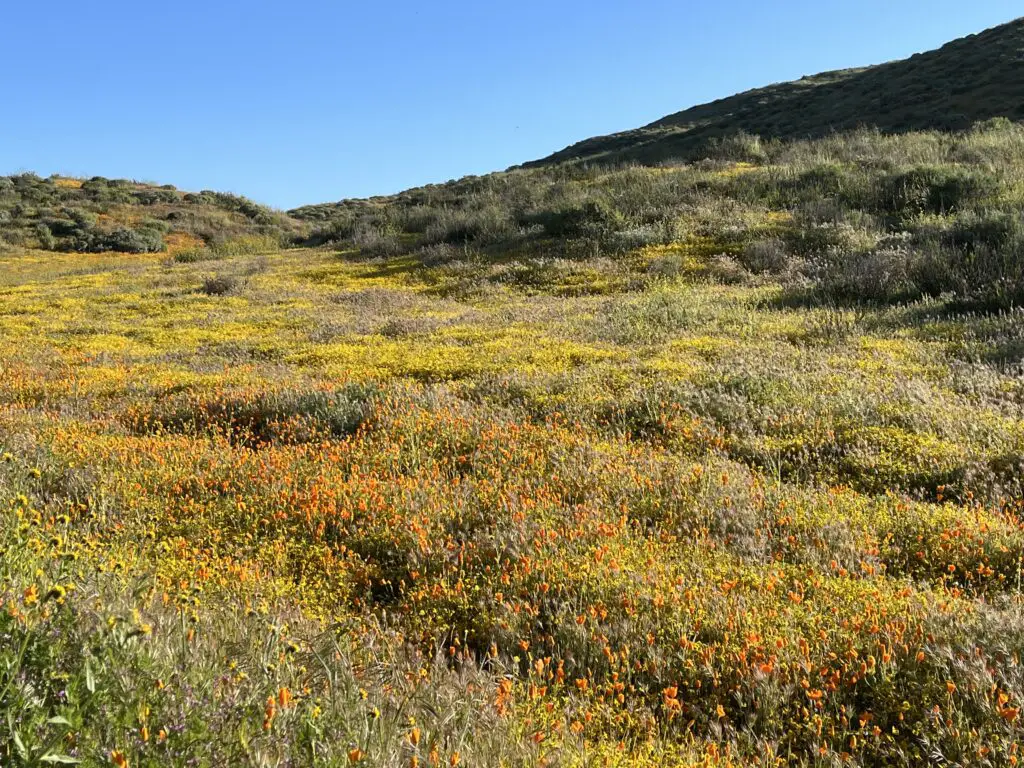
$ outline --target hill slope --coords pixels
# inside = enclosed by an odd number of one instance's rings
[[[671,158],[693,158],[715,140],[741,131],[767,138],[795,139],[821,136],[868,125],[891,133],[930,129],[964,130],[974,123],[994,117],[1024,120],[1024,18],[950,42],[938,49],[901,60],[869,67],[828,72],[742,93],[675,113],[638,129],[585,140],[528,165],[545,165],[575,159],[620,162],[656,162]]]
[[[207,190],[197,193],[182,192],[170,185],[158,186],[129,180],[94,177],[87,180],[54,176],[45,179],[30,173],[0,177],[0,247],[37,247],[59,251],[84,252],[155,252],[202,248],[237,248],[241,240],[246,240],[249,247],[275,247],[301,230],[301,224],[287,216],[240,196]]]
[[[598,766],[718,768],[1012,765],[1018,749],[1024,678],[1019,556],[1024,543],[1024,312],[1024,126],[998,123],[960,134],[854,134],[769,148],[771,163],[608,168],[577,164],[492,175],[382,199],[304,209],[312,237],[335,247],[260,254],[214,252],[215,259],[8,249],[0,257],[0,722],[0,764],[271,766]]]
[[[1024,126],[1002,118],[960,131],[850,132],[801,141],[733,140],[701,161],[664,167],[567,162],[278,213],[233,196],[103,179],[0,177],[0,723],[0,766],[443,766],[693,768],[887,768],[925,764],[1018,766],[1024,707],[1024,617],[1021,611],[1024,471]]]

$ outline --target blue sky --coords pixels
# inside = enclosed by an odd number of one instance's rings
[[[354,3],[337,0],[248,1],[13,0],[3,12],[5,65],[0,70],[0,173],[26,171],[135,178],[197,189],[232,191],[278,207],[394,192],[411,186],[495,170],[545,155],[583,138],[638,126],[686,107],[753,87],[826,70],[901,58],[1024,14],[1019,0],[819,0],[687,2],[517,0]]]

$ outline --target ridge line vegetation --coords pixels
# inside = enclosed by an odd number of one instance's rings
[[[867,127],[892,135],[927,130],[962,131],[979,122],[1001,117],[1019,121],[1024,118],[1024,87],[1019,76],[1024,62],[1024,17],[907,58],[872,66],[825,72],[790,82],[758,88],[681,111],[634,130],[587,139],[525,166],[541,166],[579,160],[600,163],[638,162],[651,165],[670,159],[698,159],[737,132],[783,141],[817,138]]]

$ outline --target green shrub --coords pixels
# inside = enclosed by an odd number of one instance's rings
[[[299,238],[297,244],[309,247],[316,247],[331,244],[337,244],[352,239],[357,230],[357,218],[350,213],[346,213],[312,229],[308,235]]]
[[[434,267],[442,264],[449,263],[461,258],[465,258],[467,255],[466,249],[458,247],[449,243],[440,243],[428,245],[419,250],[417,254],[422,264],[426,267]]]
[[[1024,242],[1019,241],[999,249],[979,245],[964,261],[964,298],[986,310],[998,310],[1024,306]]]
[[[178,251],[173,254],[173,262],[186,264],[214,260],[222,258],[218,253],[211,249],[204,247],[198,247],[194,248],[189,248]]]
[[[775,239],[757,241],[747,244],[738,258],[741,265],[752,273],[757,274],[767,273],[772,274],[778,274],[784,271],[789,266],[790,260],[784,244],[781,240]]]
[[[841,300],[851,302],[886,302],[916,298],[921,292],[913,280],[911,265],[914,255],[904,250],[881,250],[865,252],[835,252],[831,254],[820,281],[827,294]]]
[[[734,162],[748,162],[759,163],[767,160],[767,153],[762,144],[760,136],[750,134],[744,131],[739,131],[725,136],[711,138],[707,143],[704,154],[708,157]]]
[[[953,293],[965,297],[968,291],[965,281],[964,256],[960,251],[939,245],[932,245],[919,251],[909,266],[909,276],[911,280],[923,294],[936,297],[946,293]]]
[[[405,248],[397,235],[382,232],[375,227],[366,227],[358,230],[353,236],[351,240],[352,245],[359,248],[361,254],[368,257],[376,257],[383,258],[392,257],[404,252]]]
[[[604,201],[590,201],[576,207],[540,211],[522,218],[525,225],[538,225],[542,227],[546,235],[553,237],[563,237],[606,236],[622,228],[625,222],[621,213]]]
[[[459,210],[445,211],[432,223],[425,228],[425,242],[429,244],[446,243],[454,245],[494,241],[512,234],[514,228],[507,212],[496,206],[488,206],[475,210]]]
[[[950,245],[966,252],[972,251],[978,247],[985,247],[991,249],[999,249],[1024,240],[1024,216],[1018,211],[1012,212],[996,210],[981,212],[969,211],[956,217],[949,233],[948,240]]]
[[[201,292],[209,296],[222,296],[232,292],[239,288],[241,281],[236,277],[232,275],[217,275],[204,278],[201,287]]]
[[[162,251],[165,247],[161,233],[154,229],[141,229],[119,228],[109,232],[93,232],[85,236],[84,241],[86,245],[82,250],[93,252],[102,252],[111,251],[135,253],[153,253]]]
[[[77,236],[80,232],[82,228],[81,224],[75,220],[64,218],[49,218],[44,223],[55,237],[62,237]]]
[[[40,248],[47,250],[52,250],[56,247],[57,241],[47,224],[41,222],[35,225],[34,231],[36,239]]]
[[[280,249],[281,245],[280,241],[276,236],[263,234],[247,234],[221,241],[214,244],[211,250],[219,257],[246,255],[254,255],[274,252]]]
[[[894,174],[881,180],[876,206],[880,212],[906,218],[926,213],[943,214],[955,212],[980,204],[995,195],[998,190],[998,180],[990,173],[977,169],[943,166],[922,166]]]

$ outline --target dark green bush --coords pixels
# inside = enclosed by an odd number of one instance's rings
[[[62,214],[76,223],[79,229],[89,229],[97,225],[98,219],[98,215],[93,211],[86,209],[77,207],[65,206],[62,210]]]
[[[997,249],[981,245],[964,259],[964,296],[968,301],[985,310],[1001,310],[1024,306],[1024,242],[1018,241],[1010,245]]]
[[[90,201],[107,205],[120,203],[131,204],[134,199],[131,191],[122,184],[114,180],[110,180],[100,177],[94,177],[82,183],[81,191]]]
[[[948,230],[927,235],[917,247],[919,255],[912,269],[914,281],[924,293],[932,295],[951,293],[958,301],[982,310],[1000,310],[1024,304],[1024,221],[1018,212],[991,210],[981,212],[969,211],[957,216]]]
[[[829,163],[819,163],[805,170],[784,168],[755,174],[739,174],[729,179],[726,186],[736,196],[751,202],[778,208],[793,208],[805,204],[829,200],[842,209],[867,208],[872,200],[874,179],[872,174],[858,168],[833,162]]]
[[[538,225],[543,227],[545,234],[552,237],[567,237],[606,236],[622,228],[625,223],[624,218],[620,212],[606,202],[597,200],[588,202],[576,207],[540,211],[524,217],[522,221],[526,225]]]
[[[55,237],[67,237],[78,236],[83,228],[80,223],[71,219],[61,218],[48,218],[43,223]]]
[[[178,202],[180,197],[175,191],[162,188],[147,188],[133,193],[134,200],[141,205],[169,204]]]
[[[996,210],[982,212],[970,211],[956,217],[948,237],[949,244],[967,253],[979,247],[985,247],[991,249],[999,249],[1024,240],[1024,216],[1018,211],[1013,212]]]
[[[836,252],[830,255],[818,282],[826,294],[843,302],[856,303],[862,302],[881,303],[912,300],[920,297],[920,288],[914,283],[912,265],[916,255],[903,249],[862,252]]]
[[[47,224],[41,222],[36,224],[34,229],[36,238],[40,248],[48,250],[53,250],[56,246],[57,241]]]
[[[965,283],[964,256],[960,251],[939,245],[932,244],[917,252],[909,265],[908,276],[922,294],[937,297],[947,293],[966,295],[967,287]]]
[[[157,230],[148,228],[142,229],[119,228],[109,232],[94,232],[87,234],[83,240],[84,246],[79,249],[91,252],[102,252],[111,251],[135,253],[153,253],[162,251],[165,247],[161,233]]]
[[[783,272],[789,264],[790,258],[782,241],[777,239],[770,239],[757,241],[747,244],[737,259],[743,267],[755,275],[764,273],[777,274]]]
[[[876,206],[879,212],[905,218],[927,213],[942,214],[957,212],[983,203],[998,192],[998,181],[992,174],[980,169],[942,166],[922,166],[891,175],[881,180]]]
[[[458,210],[442,211],[435,221],[426,227],[424,237],[425,244],[445,243],[455,245],[462,245],[473,243],[491,242],[507,237],[513,233],[515,229],[510,219],[507,211],[492,205],[472,210]]]

